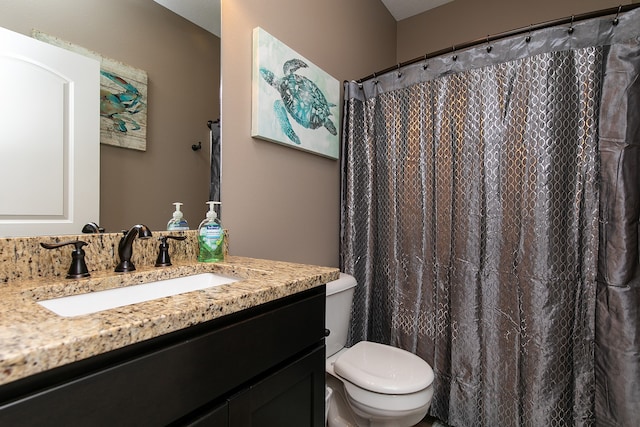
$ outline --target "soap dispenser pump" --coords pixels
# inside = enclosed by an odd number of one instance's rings
[[[206,218],[201,222],[198,228],[198,236],[199,250],[198,261],[203,262],[213,262],[224,261],[224,231],[222,225],[217,217],[217,214],[214,209],[215,204],[220,205],[220,202],[208,201],[209,210],[206,214]]]
[[[173,217],[169,221],[167,225],[167,231],[180,231],[189,230],[189,226],[180,209],[183,203],[179,202],[174,202],[175,210],[173,213]]]

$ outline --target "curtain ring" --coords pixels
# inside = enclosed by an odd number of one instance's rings
[[[568,34],[572,34],[574,31],[573,25],[574,21],[574,15],[571,16],[571,21],[569,29],[567,30],[568,32]]]
[[[486,49],[487,53],[490,53],[492,49],[492,47],[489,43],[489,35],[487,35],[487,37],[486,41],[487,45]]]
[[[403,77],[402,76],[402,72],[400,70],[400,63],[398,63],[397,66],[397,78]]]
[[[373,76],[373,80],[374,78],[373,82],[375,86],[376,85],[378,84],[378,80],[374,80],[376,79],[376,74],[374,71]]]
[[[426,70],[428,67],[428,60],[427,62],[428,58],[426,53],[424,56],[423,70]]]
[[[454,61],[457,61],[458,56],[454,54],[452,57],[453,62]],[[453,45],[452,48],[452,53],[455,53],[456,49],[455,45]]]
[[[619,15],[621,11],[622,5],[619,5],[619,7],[615,17],[612,22],[612,25],[617,26],[619,23]]]
[[[529,32],[525,39],[525,42],[528,43],[530,42],[532,37],[531,34],[531,26],[532,28],[531,23],[529,27]]]

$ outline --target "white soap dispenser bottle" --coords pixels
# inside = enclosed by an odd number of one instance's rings
[[[167,231],[180,231],[189,230],[189,226],[180,209],[183,203],[179,202],[174,202],[175,210],[173,213],[173,217],[169,221],[167,225]]]
[[[208,201],[209,209],[204,220],[200,224],[198,228],[198,236],[199,250],[198,261],[203,262],[213,262],[224,261],[224,231],[221,223],[214,209],[214,205],[220,205],[220,202]]]

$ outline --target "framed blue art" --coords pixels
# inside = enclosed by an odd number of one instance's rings
[[[148,79],[145,71],[130,66],[87,49],[34,29],[32,33],[33,38],[83,55],[94,59],[100,62],[100,143],[103,144],[142,151],[146,151],[147,107],[147,99]]]
[[[259,27],[253,30],[252,116],[252,136],[334,159],[339,158],[340,92],[340,84],[336,79]]]

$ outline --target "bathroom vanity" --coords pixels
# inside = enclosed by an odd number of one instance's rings
[[[60,290],[59,283],[54,286],[19,283],[0,292],[0,307],[3,313],[0,326],[0,425],[87,425],[292,426],[324,426],[324,349],[325,283],[338,277],[338,269],[232,257],[227,262],[213,264],[183,263],[161,271],[150,269],[124,275],[112,275],[61,283],[76,290],[88,285],[108,288],[117,280],[147,281],[158,274],[178,277],[213,269],[243,279],[235,283],[71,318],[60,317],[34,302]]]

